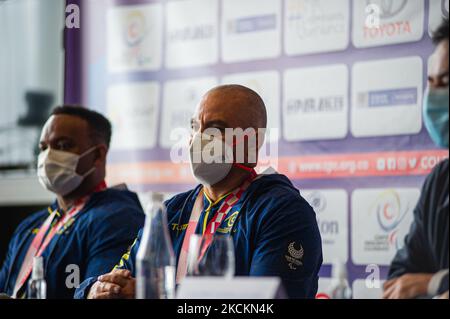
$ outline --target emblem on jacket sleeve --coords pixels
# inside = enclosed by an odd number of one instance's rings
[[[302,266],[303,264],[302,259],[304,254],[304,250],[301,244],[299,249],[296,249],[295,245],[297,244],[295,242],[291,242],[288,246],[288,255],[284,255],[288,263],[289,268],[292,270],[296,270],[298,266]]]

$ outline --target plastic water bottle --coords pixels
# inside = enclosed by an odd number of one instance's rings
[[[136,259],[137,260],[136,279],[136,295],[137,299],[173,299],[175,296],[175,258],[169,234],[166,211],[163,201],[163,195],[158,193],[153,193],[150,203],[146,210],[146,219],[143,233]]]
[[[32,277],[28,284],[27,297],[29,299],[46,299],[46,295],[47,287],[46,282],[44,278],[44,260],[42,256],[38,257],[34,257],[33,262]]]
[[[343,262],[339,261],[334,261],[332,267],[332,281],[330,289],[330,295],[331,299],[352,299],[352,291],[349,285],[347,271],[346,266]]]

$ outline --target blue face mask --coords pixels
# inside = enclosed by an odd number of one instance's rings
[[[428,89],[425,94],[424,99],[423,116],[425,125],[433,142],[440,147],[445,148],[449,148],[449,89],[448,87],[444,89]]]

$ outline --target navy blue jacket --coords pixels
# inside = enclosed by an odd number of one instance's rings
[[[79,283],[87,278],[100,275],[110,271],[126,249],[130,247],[139,230],[144,225],[144,215],[136,194],[128,191],[112,189],[107,190],[93,194],[84,207],[76,216],[72,224],[61,233],[55,236],[43,253],[45,272],[45,277],[47,284],[47,298],[73,298],[75,289],[66,287],[66,279],[71,287],[77,280],[72,276],[77,274],[72,265],[78,266],[80,278]],[[57,209],[56,201],[50,208],[36,213],[24,220],[17,228],[10,242],[6,258],[0,272],[0,291],[9,295],[13,294],[14,286],[24,258],[29,247],[38,230],[49,215],[49,210]]]
[[[428,176],[424,184],[419,201],[414,211],[414,221],[406,238],[404,247],[398,251],[390,266],[389,275],[389,279],[395,278],[403,275],[407,273],[435,273],[439,271],[449,269],[449,164],[449,160],[445,160],[434,168],[433,172]],[[449,278],[448,273],[441,281],[437,292],[440,294],[449,290]]]
[[[264,176],[254,181],[240,200],[230,211],[226,218],[216,231],[220,234],[232,235],[235,247],[237,276],[274,276],[281,277],[290,298],[314,298],[317,291],[318,275],[322,262],[321,238],[318,228],[314,211],[298,191],[284,175],[273,174]],[[201,186],[200,184],[193,190],[176,196],[166,202],[170,234],[177,260],[180,253],[186,229],[194,203]],[[125,254],[116,267],[128,269],[135,275],[135,260],[142,234],[142,230],[131,250]],[[206,216],[210,220],[221,205],[223,199],[213,204],[204,196],[204,208],[195,233],[202,233]],[[97,278],[91,278],[82,283],[75,296],[77,298],[86,298],[88,291]],[[212,205],[210,214],[204,213]]]

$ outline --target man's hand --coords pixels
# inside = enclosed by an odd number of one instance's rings
[[[406,274],[398,278],[395,278],[386,282],[384,285],[384,290],[383,299],[410,299],[415,298],[421,296],[427,295],[428,285],[433,275],[434,274]]]
[[[438,296],[437,299],[449,299],[449,291],[446,292]]]
[[[134,299],[135,295],[135,278],[131,277],[131,272],[127,270],[114,270],[107,274],[98,277],[98,281],[94,283],[90,290],[88,295],[88,299]]]

